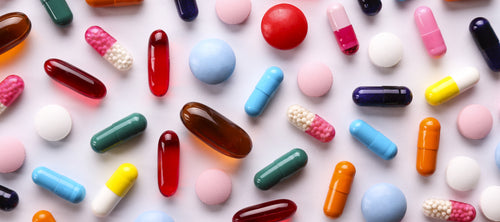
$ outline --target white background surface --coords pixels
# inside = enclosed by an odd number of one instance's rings
[[[473,0],[456,2],[411,0],[404,2],[385,0],[381,12],[374,17],[365,16],[356,1],[342,0],[359,39],[361,49],[353,56],[345,56],[340,52],[327,20],[326,7],[334,2],[320,0],[254,1],[249,19],[242,25],[225,25],[215,16],[215,0],[198,0],[199,15],[194,22],[186,23],[179,18],[173,1],[147,0],[140,6],[92,9],[82,0],[68,0],[74,15],[73,23],[67,28],[56,27],[39,1],[17,0],[0,1],[0,14],[16,11],[24,12],[32,20],[32,30],[21,51],[10,60],[0,62],[0,75],[18,74],[24,78],[26,87],[22,95],[0,118],[0,136],[16,136],[25,144],[27,155],[24,166],[15,173],[0,175],[0,184],[17,191],[20,196],[19,206],[11,212],[0,212],[0,221],[28,221],[40,209],[50,210],[58,221],[132,221],[145,210],[162,210],[178,221],[230,221],[234,213],[244,207],[279,198],[287,198],[296,202],[298,209],[293,221],[329,221],[322,209],[334,167],[339,161],[349,160],[357,167],[357,174],[343,215],[338,221],[363,221],[360,206],[363,193],[372,185],[384,182],[394,184],[406,194],[408,208],[404,221],[426,221],[421,212],[421,203],[430,196],[472,203],[477,209],[480,192],[489,185],[500,185],[500,173],[494,163],[494,151],[497,143],[499,110],[498,99],[499,74],[489,70],[468,32],[469,21],[478,16],[484,16],[490,20],[494,29],[500,32],[500,2],[492,0]],[[243,160],[230,159],[214,151],[194,137],[182,124],[179,117],[180,108],[189,101],[199,101],[213,108],[245,129],[253,140],[253,151]],[[278,51],[265,42],[260,32],[261,18],[268,8],[282,2],[292,3],[302,9],[309,23],[308,36],[298,48],[288,51]],[[197,42],[206,38],[221,38],[232,46],[237,58],[236,70],[228,81],[214,86],[204,84],[193,76],[188,67],[189,51]],[[101,102],[92,101],[60,86],[44,74],[43,63],[50,58],[62,59],[94,75],[106,84],[109,93]],[[95,218],[90,211],[90,204],[98,190],[118,167],[125,162],[135,163],[140,173],[134,187],[106,219]],[[165,30],[170,39],[171,83],[167,96],[158,99],[150,93],[147,81],[147,44],[150,33],[159,28]],[[161,133],[169,129],[176,131],[181,141],[180,183],[176,194],[169,198],[163,197],[158,190],[156,172],[157,141]],[[133,112],[139,112],[146,116],[149,125],[144,134],[104,154],[95,153],[88,144],[92,135]],[[431,107],[424,99],[424,88],[464,66],[476,66],[482,75],[477,87],[438,107]],[[296,147],[305,149],[310,161],[302,171],[268,191],[261,191],[252,184],[254,174],[283,154]],[[419,122],[427,116],[434,116],[442,123],[441,140],[436,173],[428,178],[422,178],[415,169],[417,135]],[[406,108],[364,108],[356,106],[351,99],[352,89],[364,85],[405,85],[413,91],[414,101]],[[117,39],[135,58],[133,67],[128,73],[120,73],[84,41],[84,30],[93,25],[99,25]],[[73,119],[73,130],[64,141],[52,143],[42,140],[34,130],[33,119],[36,111],[47,104],[58,104],[67,108]],[[45,166],[71,178],[85,186],[88,194],[81,204],[72,204],[37,186],[31,181],[31,171],[38,166]],[[195,180],[207,168],[219,168],[232,175],[233,191],[229,200],[221,206],[206,206],[197,199],[194,189]],[[266,69],[274,64],[284,70],[285,78],[274,98],[261,117],[251,118],[243,111],[244,103]],[[448,52],[442,59],[432,59],[427,55],[413,20],[413,10],[424,3],[432,8],[448,47]],[[337,134],[331,143],[323,144],[293,127],[286,119],[286,109],[293,104],[299,104],[320,115],[337,129]],[[322,61],[330,67],[334,75],[334,84],[329,94],[321,98],[309,98],[301,94],[296,83],[296,76],[300,66],[309,61]],[[479,103],[489,108],[494,117],[494,128],[485,140],[473,141],[463,138],[456,129],[456,116],[462,108],[473,103]],[[398,145],[398,154],[392,161],[382,160],[354,139],[348,132],[349,123],[359,117],[383,133]],[[468,155],[480,163],[482,173],[479,184],[473,191],[461,193],[451,190],[445,183],[445,170],[448,160],[459,155]],[[373,66],[368,59],[367,48],[371,37],[383,31],[395,33],[404,43],[404,55],[400,64],[394,68],[382,69]],[[477,222],[486,220],[478,210]]]

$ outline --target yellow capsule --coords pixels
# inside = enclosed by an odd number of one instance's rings
[[[425,92],[425,97],[428,103],[432,105],[438,105],[443,103],[451,99],[475,85],[479,80],[479,73],[477,69],[472,67],[467,67],[453,75],[448,76],[441,80],[428,87]]]

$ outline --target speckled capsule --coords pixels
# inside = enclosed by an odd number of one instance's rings
[[[109,34],[100,27],[98,26],[92,26],[87,29],[85,34],[85,38],[88,44],[91,46],[104,58],[116,68],[121,71],[125,71],[131,68],[133,63],[133,59],[130,53]]]
[[[306,109],[298,105],[293,105],[288,108],[287,115],[288,121],[293,125],[299,129],[312,136],[320,141],[325,143],[330,141],[334,138],[335,134],[335,130],[333,126],[318,115],[313,113]]]

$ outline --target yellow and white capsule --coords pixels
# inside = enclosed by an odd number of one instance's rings
[[[430,86],[426,89],[425,93],[425,97],[428,103],[432,105],[438,105],[443,103],[451,99],[472,87],[479,81],[480,77],[479,73],[477,69],[473,67],[466,67],[456,73],[446,77]]]

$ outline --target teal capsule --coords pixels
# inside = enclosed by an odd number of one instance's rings
[[[287,178],[302,168],[306,165],[308,159],[307,154],[303,150],[299,148],[295,148],[287,153],[280,157],[269,165],[264,168],[257,173],[254,178],[254,182],[255,186],[262,190],[267,190],[269,189],[281,181]]]
[[[91,138],[91,146],[94,151],[99,153],[103,153],[111,149],[116,145],[133,137],[141,133],[145,130],[147,125],[147,120],[142,114],[134,113],[130,115],[112,124],[112,125],[97,133]]]
[[[41,2],[47,11],[51,18],[54,23],[61,26],[70,24],[71,23],[73,19],[73,15],[68,5],[65,0],[41,0]]]

